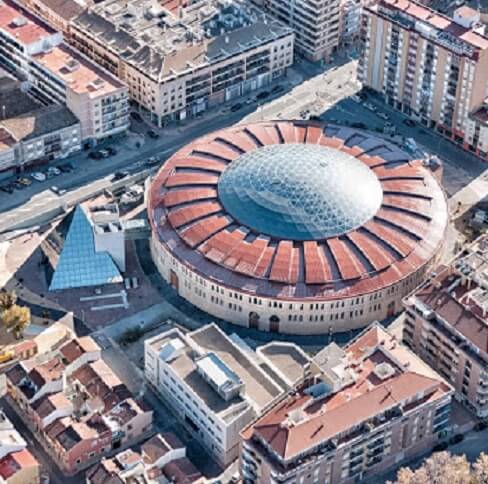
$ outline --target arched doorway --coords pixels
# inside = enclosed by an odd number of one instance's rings
[[[275,332],[279,332],[279,327],[280,319],[278,316],[274,315],[273,315],[269,318],[270,326],[270,331]]]
[[[260,316],[255,312],[253,311],[249,313],[248,324],[249,328],[258,329],[259,327],[259,322]]]

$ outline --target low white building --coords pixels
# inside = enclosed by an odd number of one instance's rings
[[[219,464],[226,466],[239,455],[239,432],[285,393],[290,387],[287,381],[278,374],[300,374],[303,361],[308,361],[308,357],[295,345],[286,346],[270,343],[261,354],[257,354],[235,335],[228,337],[215,323],[186,334],[176,327],[145,341],[145,375],[149,384],[155,388],[192,431],[194,436],[204,445]],[[296,381],[293,376],[289,381]]]

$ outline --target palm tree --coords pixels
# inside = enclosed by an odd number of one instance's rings
[[[3,288],[0,292],[0,310],[5,310],[10,308],[16,304],[17,300],[17,296],[15,292],[16,291],[8,291],[4,289]]]

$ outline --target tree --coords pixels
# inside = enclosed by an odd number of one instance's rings
[[[15,292],[16,291],[7,291],[4,289],[0,291],[0,310],[5,310],[10,308],[16,304],[17,300],[17,296]]]
[[[473,465],[474,483],[479,484],[488,484],[488,454],[481,453],[477,460]]]
[[[473,484],[473,478],[470,465],[465,456],[452,455],[447,452],[439,452],[434,454],[426,460],[422,466],[414,471],[409,468],[402,468],[399,470],[395,484]]]
[[[1,314],[1,319],[4,325],[8,330],[12,331],[16,338],[20,338],[25,328],[29,326],[31,321],[31,315],[29,307],[23,307],[15,304],[8,308],[9,309],[4,309]]]

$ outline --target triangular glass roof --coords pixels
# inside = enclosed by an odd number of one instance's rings
[[[122,282],[122,277],[115,263],[107,252],[96,252],[92,227],[86,213],[81,206],[77,206],[72,220],[50,285],[49,290],[57,290]]]

